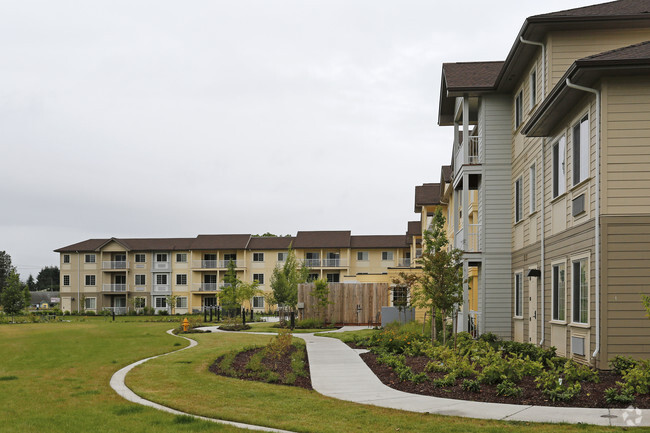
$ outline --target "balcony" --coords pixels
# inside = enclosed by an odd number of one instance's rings
[[[398,259],[398,267],[410,267],[412,262],[410,258],[400,258],[402,259]]]
[[[126,284],[103,284],[102,292],[124,293],[127,292],[128,289]]]
[[[194,290],[194,291],[207,292],[215,292],[219,290],[220,288],[218,283],[207,283],[203,282],[205,283],[198,283],[194,284],[195,289]]]
[[[154,261],[152,264],[152,270],[155,271],[171,271],[171,263],[170,261],[164,262]]]
[[[468,224],[468,230],[466,231],[462,228],[456,232],[454,239],[454,247],[461,250],[465,252],[481,252],[480,224]]]
[[[102,269],[105,270],[123,270],[128,269],[128,262],[126,261],[103,261],[102,264]]]
[[[322,264],[323,267],[332,267],[336,268],[341,267],[347,267],[347,261],[346,259],[334,258],[329,258],[327,259],[323,259]]]
[[[171,285],[167,284],[154,284],[153,286],[152,293],[157,294],[171,294]]]
[[[231,262],[233,262],[234,263],[236,268],[241,268],[245,267],[245,262],[242,260],[222,260],[218,262],[219,268],[228,268]]]
[[[216,260],[194,260],[192,264],[193,264],[193,268],[204,269],[216,269],[217,267],[218,261]]]
[[[467,139],[462,143],[461,143],[455,156],[455,162],[456,172],[457,174],[461,166],[466,165],[474,165],[482,163],[481,159],[480,144],[481,140],[481,136],[472,136]],[[467,144],[468,150],[467,160],[465,160],[464,148]]]
[[[321,263],[320,259],[304,259],[303,263],[305,264],[303,265],[310,268],[321,267]]]

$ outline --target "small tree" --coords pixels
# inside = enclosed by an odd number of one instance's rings
[[[174,315],[175,313],[176,304],[177,300],[180,297],[177,295],[168,295],[170,296],[166,296],[167,305],[171,315]]]
[[[309,269],[304,264],[300,265],[296,259],[294,252],[290,245],[287,256],[283,266],[279,266],[274,269],[271,279],[272,298],[272,302],[279,305],[290,307],[294,312],[297,304],[298,294],[298,284],[303,283],[307,280]]]
[[[253,309],[253,297],[260,295],[263,293],[259,286],[259,281],[254,281],[250,283],[240,282],[237,287],[235,297],[240,305],[245,301],[250,302],[251,310]]]
[[[413,292],[415,287],[419,282],[419,277],[417,274],[413,273],[400,272],[397,277],[392,279],[394,286],[389,288],[390,291],[393,298],[393,306],[397,307],[400,315],[410,304],[410,296]],[[396,296],[397,290],[403,291],[402,296]]]
[[[12,317],[12,322],[15,322],[15,314],[19,313],[29,305],[31,297],[27,286],[22,284],[20,281],[19,275],[13,270],[7,277],[5,289],[0,296],[0,302],[6,314],[10,314]]]
[[[329,301],[329,295],[330,291],[327,280],[320,278],[314,281],[314,288],[310,294],[316,300],[315,305],[316,314],[317,318],[321,319],[327,323],[327,317],[320,317],[327,312],[327,308],[332,302]]]
[[[234,308],[239,307],[240,303],[237,295],[238,287],[242,282],[237,277],[235,261],[230,261],[228,264],[228,268],[223,279],[225,284],[220,296],[222,304],[227,308]]]
[[[439,208],[434,215],[430,230],[424,231],[424,249],[422,257],[418,260],[422,267],[422,272],[414,293],[415,304],[422,308],[430,309],[432,324],[432,343],[436,338],[436,312],[440,311],[442,317],[443,335],[443,343],[446,343],[446,319],[449,313],[459,304],[463,302],[463,270],[461,265],[462,251],[455,249],[447,250],[448,241],[444,229],[445,218]]]

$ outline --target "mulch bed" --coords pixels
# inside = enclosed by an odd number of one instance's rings
[[[391,367],[377,363],[375,354],[365,353],[360,356],[384,384],[392,388],[409,393],[455,399],[499,403],[529,405],[563,407],[608,408],[624,408],[628,405],[613,405],[606,402],[604,398],[605,389],[616,386],[616,382],[621,380],[620,376],[611,371],[599,371],[600,383],[583,382],[581,392],[572,400],[568,402],[552,402],[537,388],[533,377],[526,377],[518,384],[523,390],[521,397],[515,398],[496,395],[496,385],[489,385],[481,384],[481,390],[477,393],[463,390],[461,386],[463,379],[457,379],[454,386],[441,388],[437,388],[429,381],[417,384],[410,381],[401,381]],[[423,356],[417,357],[406,357],[406,364],[416,373],[425,372],[425,367],[430,359]],[[650,408],[650,395],[636,396],[634,406],[641,408]],[[426,373],[431,380],[444,378],[445,373]]]
[[[256,381],[263,381],[252,372],[246,368],[252,356],[265,349],[261,347],[241,352],[237,354],[232,364],[233,370],[237,372],[237,378],[245,380]],[[262,365],[279,375],[282,382],[288,374],[292,372],[291,360],[291,356],[298,348],[292,346],[287,355],[279,359],[265,357],[262,361]],[[307,377],[297,377],[294,383],[288,386],[295,386],[311,390],[311,379],[309,373],[309,363],[307,355],[305,350],[304,356],[305,368],[307,373]],[[223,357],[219,357],[209,368],[210,371],[218,375],[234,377],[225,373],[219,368],[219,364]]]

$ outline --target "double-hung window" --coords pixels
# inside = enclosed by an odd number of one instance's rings
[[[391,261],[395,258],[394,257],[393,251],[383,251],[382,254],[382,261]]]
[[[264,262],[264,253],[253,253],[253,262]]]
[[[589,307],[588,303],[589,297],[589,290],[587,268],[587,258],[572,261],[572,319],[573,323],[588,324],[588,311]]]
[[[264,274],[262,273],[253,273],[253,281],[257,281],[259,284],[263,285],[264,283]]]
[[[537,80],[536,65],[530,75],[529,81],[530,93],[530,109],[532,110],[535,106],[537,102]]]
[[[146,275],[144,274],[136,274],[135,277],[135,285],[139,286],[143,286],[146,285]]]
[[[529,201],[530,203],[529,210],[532,215],[536,210],[536,165],[534,164],[530,166],[529,175]]]
[[[514,283],[515,293],[515,317],[523,317],[523,273],[515,273],[515,279]]]
[[[366,251],[358,251],[357,254],[357,260],[360,261],[368,261],[369,259],[369,253]]]
[[[566,305],[566,275],[565,264],[563,263],[552,266],[552,319],[558,321],[565,321],[566,319],[565,309]]]
[[[553,198],[560,196],[566,192],[566,138],[563,136],[553,145],[552,150],[553,183],[552,188],[553,188],[552,193]]]
[[[95,286],[96,284],[96,276],[94,275],[85,275],[85,285],[88,286]]]
[[[573,148],[573,185],[577,185],[588,177],[589,173],[589,126],[588,117],[586,114],[573,128],[573,140],[572,144]]]
[[[515,224],[522,220],[523,216],[523,178],[519,177],[515,182]]]
[[[519,91],[515,99],[515,130],[518,129],[521,124],[523,120],[523,91]]]
[[[185,286],[187,285],[187,274],[177,274],[176,277],[176,285],[180,285]]]

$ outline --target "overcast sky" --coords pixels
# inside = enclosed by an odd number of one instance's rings
[[[0,0],[0,143],[2,167],[0,171],[0,249],[9,252],[23,279],[47,265],[58,265],[57,248],[94,237],[190,237],[207,233],[259,233],[294,234],[299,230],[352,230],[353,234],[404,234],[407,221],[418,218],[413,212],[414,186],[439,180],[440,167],[450,162],[452,130],[436,126],[441,62],[504,60],[527,16],[591,4],[586,0],[508,1],[411,1],[407,0],[233,1],[14,1]]]

